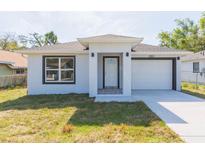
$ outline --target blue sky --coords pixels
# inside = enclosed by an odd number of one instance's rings
[[[57,34],[60,42],[66,42],[75,40],[79,37],[84,37],[97,35],[104,34],[113,34],[126,35],[140,37],[144,38],[144,43],[152,44],[155,45],[159,44],[159,40],[157,38],[157,34],[162,31],[168,31],[174,28],[176,25],[174,21],[176,19],[190,18],[196,22],[198,22],[202,12],[0,12],[0,34],[4,33],[9,32],[20,34],[26,34],[36,32],[44,34],[45,33],[52,30]]]

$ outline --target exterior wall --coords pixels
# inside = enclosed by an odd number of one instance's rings
[[[120,80],[120,85],[123,90],[122,96],[131,96],[131,68],[132,70],[131,63],[131,45],[127,43],[96,43],[94,44],[90,44],[89,49],[89,54],[76,54],[76,67],[75,72],[76,76],[76,84],[43,84],[42,69],[42,55],[38,54],[38,55],[33,54],[28,56],[28,95],[41,94],[54,94],[77,93],[89,93],[90,97],[94,97],[98,95],[97,92],[98,88],[102,86],[102,70],[101,72],[102,66],[102,55],[111,56],[116,55],[120,55],[121,59],[121,65],[120,73],[121,71]],[[180,60],[177,60],[177,90],[180,90],[181,86],[181,64]],[[126,55],[127,51],[129,54],[128,56]],[[94,54],[94,56],[91,55]],[[170,56],[165,56],[168,57]]]
[[[131,44],[127,43],[91,43],[89,46],[89,50],[90,52],[103,53],[118,53],[131,52]]]
[[[123,69],[124,67],[123,71],[124,69],[123,74],[123,95],[128,96],[132,95],[131,94],[131,51],[130,49],[129,55],[127,58],[125,51],[123,54]]]
[[[95,97],[97,94],[97,53],[95,52],[92,53],[94,53],[94,57],[91,56],[92,52],[90,52],[89,53],[89,96],[91,97]]]
[[[191,82],[196,82],[197,79],[198,81],[198,83],[203,84],[205,84],[205,74],[200,75],[200,73],[193,73],[193,62],[199,62],[199,68],[201,73],[204,67],[205,69],[205,60],[193,60],[195,61],[190,61],[182,62],[181,67],[182,67],[181,70],[181,79],[182,81]]]
[[[99,53],[98,54],[98,89],[102,89],[103,87],[103,56],[119,56],[119,69],[120,73],[119,71],[120,77],[119,75],[120,84],[120,88],[122,88],[122,82],[123,84],[122,79],[122,71],[123,73],[122,64],[122,54],[115,53],[115,54],[110,53],[108,54],[104,53],[106,54],[102,53],[103,54]]]
[[[131,94],[131,53],[131,44],[127,43],[91,43],[89,47],[89,95],[92,97],[97,96],[98,82],[98,68],[97,70],[98,62],[98,53],[119,53],[123,54],[123,60],[122,58],[123,64],[123,68],[126,68],[126,70],[124,69],[122,77],[123,79],[123,86],[122,84],[123,90],[123,96],[130,96]],[[125,53],[128,52],[129,52],[129,56],[127,57]],[[92,52],[94,55],[94,57],[91,56]]]
[[[28,83],[28,93],[29,95],[42,94],[56,94],[75,93],[88,93],[88,82],[89,84],[88,73],[89,69],[88,64],[88,55],[83,55],[78,54],[80,55],[75,55],[76,57],[76,67],[75,71],[76,75],[76,83],[74,84],[43,84],[42,78],[43,80],[42,73],[42,56],[44,55],[29,55],[28,58]]]
[[[6,65],[4,64],[0,64],[0,76],[5,75],[12,75],[13,74],[13,70]]]

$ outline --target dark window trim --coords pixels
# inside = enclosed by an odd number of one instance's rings
[[[193,62],[193,73],[199,73],[200,71],[200,63],[198,62]],[[194,69],[194,64],[196,64],[197,63],[199,68],[198,72],[195,72]]]
[[[120,88],[120,69],[119,64],[120,66],[119,61],[119,56],[103,56],[103,88],[105,88],[105,59],[108,58],[116,58],[117,60],[118,65],[117,63],[118,71],[118,80],[117,78],[118,82],[118,86],[116,87]]]
[[[21,68],[20,69],[15,69],[15,74],[25,74],[25,69]],[[19,72],[18,71],[19,71]],[[18,73],[17,73],[18,72]]]
[[[176,58],[175,57],[172,61],[172,89],[175,90],[176,90],[177,84],[177,71],[175,70],[177,70],[176,66],[177,68],[176,64],[177,66],[176,62]]]
[[[42,83],[45,84],[75,84],[76,82],[76,56],[72,55],[67,55],[69,56],[65,55],[55,55],[49,56],[51,55],[45,56],[47,55],[43,56],[42,57]],[[56,58],[63,57],[72,57],[74,60],[74,81],[72,82],[46,82],[45,79],[45,58],[47,58],[48,57],[58,57]]]
[[[172,90],[176,90],[177,88],[176,89],[177,85],[177,66],[176,59],[178,58],[172,57],[149,57],[151,58],[147,57],[141,57],[143,58],[136,57],[130,58],[133,60],[172,60]]]

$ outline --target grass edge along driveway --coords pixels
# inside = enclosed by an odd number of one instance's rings
[[[205,85],[199,85],[199,84],[197,85],[193,83],[183,82],[182,83],[182,87],[181,85],[182,91],[183,92],[191,95],[205,99]]]

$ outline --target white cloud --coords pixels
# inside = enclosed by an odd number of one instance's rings
[[[170,30],[175,26],[174,19],[179,18],[184,18],[189,17],[196,21],[200,16],[201,12],[0,12],[0,17],[1,21],[0,26],[0,33],[9,32],[14,32],[18,34],[26,34],[34,32],[45,33],[52,30],[58,35],[60,41],[63,42],[74,40],[79,37],[83,37],[102,34],[111,33],[123,35],[129,35],[139,37],[144,37],[144,42],[152,44],[158,44],[157,35],[161,30]]]

